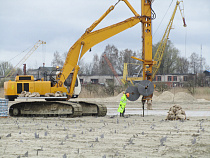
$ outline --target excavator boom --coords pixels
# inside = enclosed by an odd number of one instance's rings
[[[119,33],[127,29],[132,27],[140,22],[142,18],[140,17],[127,0],[123,0],[129,8],[134,14],[136,16],[126,19],[127,20],[112,25],[98,30],[92,32],[93,29],[107,16],[110,11],[114,9],[114,6],[112,6],[95,22],[89,27],[86,31],[74,44],[69,50],[66,60],[60,74],[57,77],[59,87],[60,86],[62,86],[65,80],[73,69],[74,69],[78,62],[87,51],[95,45]],[[69,93],[72,94],[72,92],[74,84],[72,81],[72,85]]]

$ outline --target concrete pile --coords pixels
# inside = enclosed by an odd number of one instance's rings
[[[175,106],[172,106],[169,110],[168,114],[166,118],[166,120],[182,120],[186,119],[186,114],[184,110],[183,110],[181,106],[177,105],[173,105]]]
[[[37,92],[32,92],[34,93],[24,91],[23,90],[19,96],[20,97],[40,97],[40,94]]]

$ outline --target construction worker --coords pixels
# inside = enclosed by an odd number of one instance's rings
[[[122,98],[121,96],[120,104],[118,110],[119,113],[120,111],[120,118],[121,116],[124,117],[126,102],[127,104],[127,98],[129,97],[129,93],[125,93],[127,94],[123,94]]]

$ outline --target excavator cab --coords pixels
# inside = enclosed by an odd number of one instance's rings
[[[79,95],[81,91],[81,85],[80,80],[78,76],[78,74],[76,80],[75,84],[74,93],[71,98],[77,98]],[[65,81],[64,84],[64,86],[66,86],[69,93],[70,86],[72,81],[73,73],[74,72],[72,72]]]

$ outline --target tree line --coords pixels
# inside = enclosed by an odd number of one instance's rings
[[[124,63],[129,63],[127,69],[130,77],[135,74],[141,74],[142,66],[139,61],[131,58],[132,55],[138,58],[142,59],[141,55],[141,51],[134,51],[130,49],[119,50],[116,46],[112,45],[107,45],[101,55],[95,54],[93,58],[91,63],[85,62],[85,59],[81,59],[79,63],[80,68],[79,75],[114,75],[105,59],[104,54],[106,56],[114,68],[118,75],[123,75],[123,71]],[[191,73],[195,74],[200,73],[205,70],[209,70],[210,68],[207,64],[205,58],[202,58],[196,53],[194,51],[188,59],[182,56],[179,50],[175,48],[172,42],[168,40],[160,67],[157,74],[161,75],[168,74],[174,74],[172,73],[180,74],[184,74]],[[62,67],[65,61],[68,52],[62,54],[57,51],[53,54],[53,59],[50,65],[54,67],[58,66]],[[0,62],[0,76],[6,76],[13,67],[12,63],[6,62]],[[159,45],[159,43],[153,45],[153,58],[155,54]],[[15,74],[23,74],[22,70],[18,67]]]
[[[186,57],[183,57],[178,49],[174,47],[173,43],[169,40],[168,39],[167,45],[166,45],[162,61],[159,69],[158,74],[162,75],[167,74],[174,74],[172,73],[181,74],[186,74],[190,73],[195,74],[201,73],[205,70],[209,70],[210,68],[208,64],[207,66],[206,59],[200,56],[196,52],[192,52],[191,56],[187,59]],[[157,50],[160,43],[156,43],[158,44],[153,45],[153,56],[154,56]]]
[[[120,50],[114,45],[107,45],[104,51],[101,55],[95,54],[91,63],[86,63],[84,59],[79,62],[80,70],[80,75],[114,75],[104,57],[105,54],[115,70],[119,76],[123,74],[123,69],[124,63],[129,63],[127,69],[130,77],[135,74],[141,73],[142,67],[141,62],[131,58],[132,55],[138,58],[142,59],[141,55],[141,51],[134,51],[130,49]],[[170,74],[186,74],[190,73],[195,74],[201,73],[205,70],[209,70],[210,68],[207,64],[205,58],[200,57],[197,53],[193,52],[189,58],[183,57],[178,49],[174,47],[173,43],[169,40],[168,40],[164,53],[160,67],[157,74],[159,75]],[[63,66],[67,53],[61,55],[57,52],[54,53],[54,58],[52,62],[52,66]],[[153,45],[153,58],[154,56],[160,43],[156,43],[158,44]]]

